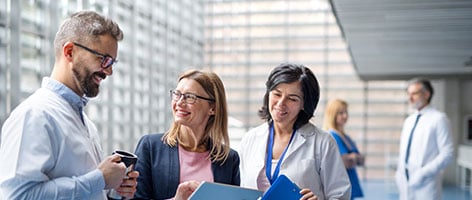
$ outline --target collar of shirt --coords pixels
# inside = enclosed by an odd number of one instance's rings
[[[413,114],[416,116],[417,115],[422,115],[427,112],[432,108],[430,104],[427,105],[420,110],[415,110]]]
[[[84,107],[87,103],[88,99],[84,97],[81,97],[78,95],[73,91],[62,83],[56,80],[52,79],[48,77],[44,77],[42,83],[42,87],[50,90],[56,93],[65,99],[73,108],[75,110],[82,116],[82,112]]]

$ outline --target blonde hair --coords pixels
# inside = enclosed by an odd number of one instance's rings
[[[327,131],[331,129],[335,130],[338,132],[343,132],[337,128],[336,121],[337,114],[341,109],[346,108],[347,110],[348,105],[346,101],[339,99],[334,99],[330,101],[329,101],[326,106],[324,116],[323,129]]]
[[[198,144],[207,144],[207,148],[209,148],[211,161],[220,161],[224,162],[227,158],[230,151],[228,131],[228,118],[227,105],[224,85],[219,77],[215,73],[196,70],[189,70],[181,75],[178,80],[179,81],[185,78],[192,79],[199,83],[208,95],[210,99],[214,99],[214,102],[209,102],[214,105],[215,114],[210,117],[205,128],[205,134],[201,139]],[[180,124],[173,122],[169,130],[165,134],[163,138],[164,142],[172,146],[176,146],[179,140],[180,140],[181,128]]]

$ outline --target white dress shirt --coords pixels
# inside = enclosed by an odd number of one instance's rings
[[[80,114],[76,105],[81,103],[81,98],[59,82],[49,78],[44,78],[41,88],[36,91],[16,108],[5,122],[2,128],[0,150],[0,196],[7,199],[106,199],[104,188],[105,184],[102,172],[97,169],[102,153],[96,128],[83,112],[83,123]]]
[[[280,168],[280,174],[284,174],[287,176],[301,188],[308,188],[317,196],[319,200],[328,199],[350,199],[351,189],[349,180],[336,143],[332,137],[326,132],[319,129],[310,123],[307,123],[296,131],[294,138],[287,151]],[[245,134],[240,144],[240,148],[239,152],[240,158],[241,186],[258,189],[257,180],[262,170],[265,171],[265,164],[266,152],[269,130],[268,124],[264,123]]]

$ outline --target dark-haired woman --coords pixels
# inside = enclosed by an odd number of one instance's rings
[[[267,122],[247,132],[241,142],[239,154],[240,156],[241,186],[245,187],[256,188],[263,191],[267,190],[279,175],[284,174],[301,188],[302,199],[350,199],[351,190],[350,183],[335,141],[327,132],[323,131],[309,122],[312,117],[318,103],[320,94],[318,81],[310,69],[302,65],[285,63],[274,68],[270,74],[266,83],[266,91],[263,101],[263,105],[259,111],[259,116]]]

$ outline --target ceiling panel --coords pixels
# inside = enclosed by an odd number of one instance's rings
[[[406,79],[416,76],[420,76],[440,78],[463,78],[472,79],[472,1],[468,0],[371,0],[330,0],[332,7],[347,43],[356,69],[360,77],[365,80],[394,79]]]

